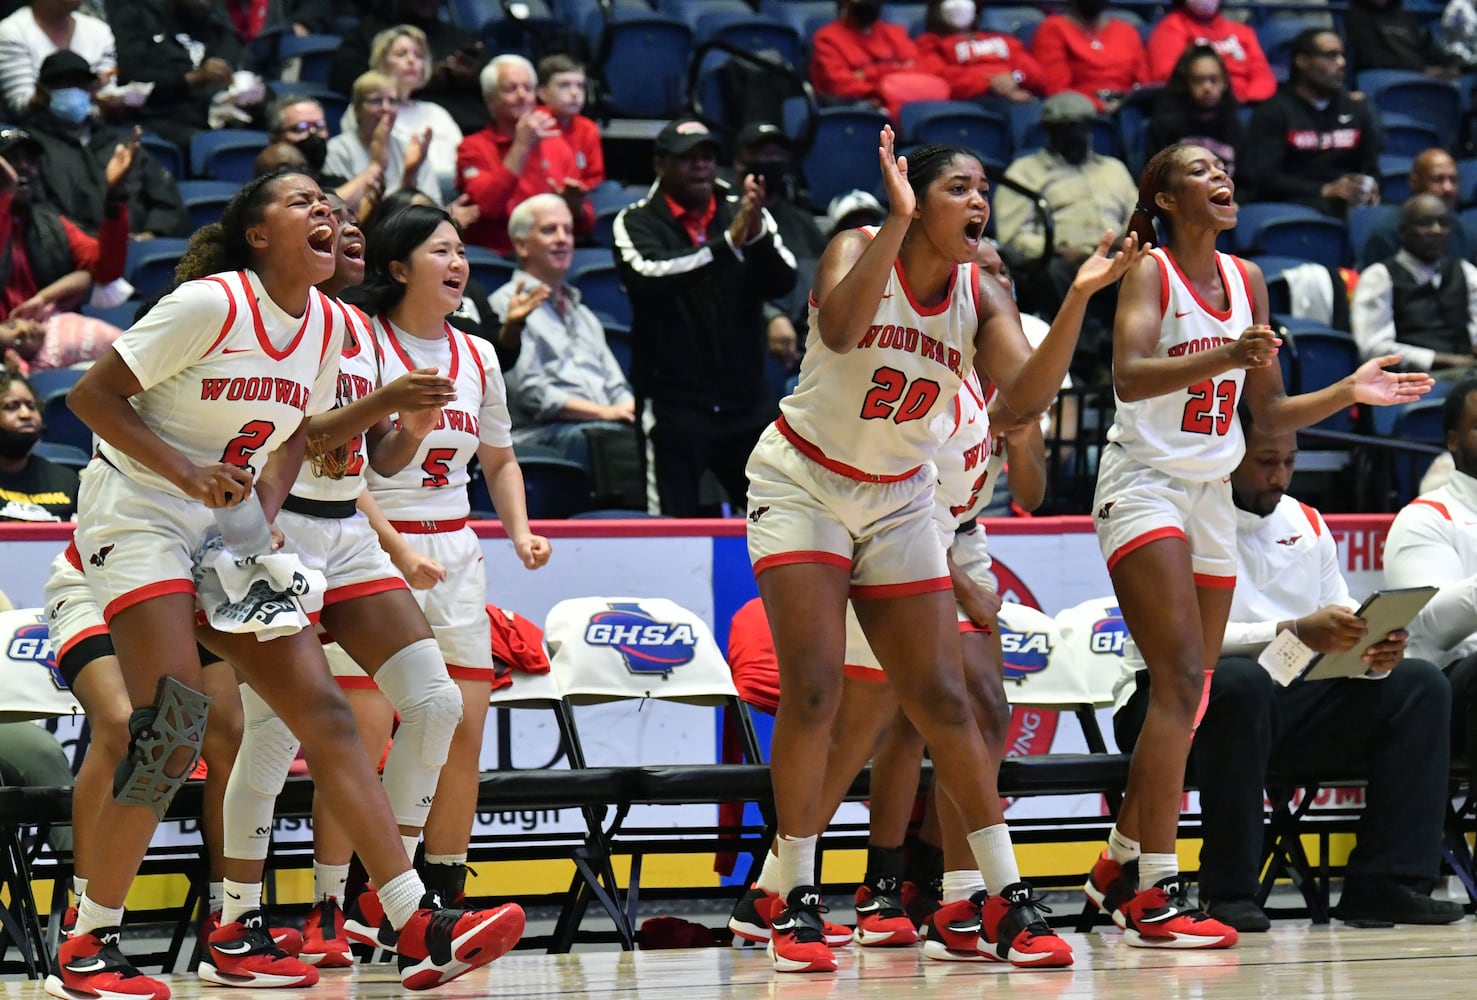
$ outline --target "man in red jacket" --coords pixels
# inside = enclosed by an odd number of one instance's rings
[[[561,131],[555,116],[537,105],[535,69],[524,57],[507,53],[494,58],[482,72],[480,80],[484,99],[492,119],[487,127],[463,140],[457,155],[457,187],[474,201],[481,215],[466,231],[466,241],[507,255],[513,249],[507,230],[509,216],[516,206],[534,194],[554,192],[565,198],[574,219],[577,236],[594,231],[594,206],[586,200],[577,154]]]
[[[839,18],[817,30],[812,42],[811,79],[817,94],[823,98],[846,101],[867,101],[877,106],[883,106],[882,81],[893,72],[913,70],[917,54],[914,43],[901,26],[880,21],[881,0],[838,0]]]

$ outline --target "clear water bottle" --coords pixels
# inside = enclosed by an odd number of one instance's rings
[[[243,502],[231,507],[214,509],[214,514],[221,533],[224,546],[236,559],[244,559],[269,553],[272,546],[271,531],[258,497],[254,489]]]

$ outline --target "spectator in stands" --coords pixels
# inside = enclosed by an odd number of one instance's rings
[[[1299,34],[1292,43],[1292,62],[1289,81],[1254,110],[1248,131],[1249,141],[1242,152],[1239,185],[1251,200],[1300,202],[1332,215],[1341,215],[1353,206],[1376,203],[1380,194],[1376,180],[1381,140],[1370,104],[1345,90],[1346,61],[1343,40],[1333,31],[1313,27]]]
[[[327,33],[332,29],[334,14],[333,3],[328,0],[224,0],[226,12],[238,35],[249,44],[264,36],[268,36],[290,30],[293,34],[300,37],[316,33]]]
[[[757,179],[745,178],[742,194],[714,183],[719,140],[700,121],[679,118],[663,128],[655,141],[656,190],[645,199],[623,210],[614,222],[614,257],[633,307],[632,384],[639,398],[649,457],[648,482],[654,482],[661,513],[687,518],[702,513],[698,489],[705,472],[711,469],[735,509],[742,509],[747,488],[746,462],[760,434],[778,411],[765,375],[766,336],[762,303],[786,295],[795,284],[796,264],[765,207],[763,186]]]
[[[1477,762],[1477,533],[1472,526],[1477,520],[1477,379],[1465,378],[1452,389],[1441,406],[1446,448],[1454,461],[1454,470],[1442,486],[1411,501],[1393,519],[1384,548],[1385,583],[1392,588],[1437,585],[1441,590],[1409,625],[1411,653],[1442,665],[1452,686],[1452,749]]]
[[[1319,512],[1286,494],[1297,452],[1295,431],[1273,435],[1251,425],[1243,407],[1246,453],[1229,479],[1237,513],[1237,575],[1229,621],[1202,718],[1194,734],[1191,759],[1200,793],[1203,838],[1199,879],[1202,906],[1210,916],[1243,932],[1266,931],[1271,922],[1255,901],[1263,862],[1264,788],[1269,767],[1314,775],[1358,766],[1367,777],[1366,802],[1336,915],[1346,921],[1448,924],[1465,916],[1460,904],[1429,898],[1429,887],[1438,875],[1449,766],[1450,689],[1435,664],[1406,657],[1406,632],[1391,632],[1364,653],[1365,677],[1279,685],[1255,657],[1280,633],[1288,631],[1318,654],[1350,650],[1368,631],[1340,573],[1336,542]],[[1151,693],[1148,670],[1133,670],[1127,657],[1114,720],[1118,746],[1130,751],[1137,741]]]
[[[116,45],[113,31],[106,21],[78,12],[79,0],[33,0],[0,21],[0,111],[17,118],[23,116],[29,107],[41,65],[46,57],[60,49],[77,53],[101,81],[116,69]]]
[[[891,74],[915,71],[917,49],[903,27],[880,20],[882,0],[838,0],[838,18],[817,30],[811,42],[812,53],[810,69],[811,82],[820,99],[834,103],[865,102],[880,107],[888,103],[883,83]]]
[[[306,173],[310,173],[312,169],[302,151],[293,143],[284,140],[271,143],[264,147],[253,161],[253,176],[260,176],[278,169],[289,169]]]
[[[1002,184],[995,193],[994,218],[1002,255],[1017,274],[1029,272],[1045,261],[1041,279],[1020,283],[1021,307],[1047,317],[1054,316],[1083,261],[1096,252],[1104,230],[1122,233],[1138,199],[1137,186],[1122,162],[1091,150],[1091,129],[1096,113],[1092,100],[1074,91],[1064,91],[1045,100],[1041,119],[1046,131],[1047,147],[1018,157],[1007,170],[1005,177],[1042,196],[1052,211],[1055,245],[1047,247],[1044,223],[1031,200]],[[1078,351],[1088,358],[1106,361],[1116,300],[1115,286],[1092,298],[1082,332]]]
[[[976,101],[991,110],[1007,111],[1010,104],[1029,103],[1046,93],[1046,77],[1040,65],[1019,40],[1007,34],[982,30],[977,27],[979,12],[975,0],[930,0],[925,14],[924,33],[916,39],[918,69],[941,76],[949,83],[951,99]]]
[[[361,180],[366,191],[376,188],[393,191],[405,186],[421,191],[433,205],[442,206],[441,187],[430,168],[424,166],[425,134],[415,137],[408,148],[393,132],[400,101],[395,81],[383,73],[371,69],[356,79],[351,96],[350,117],[352,121],[337,135],[328,140],[323,172],[332,184],[351,179]],[[422,158],[407,170],[407,153],[412,151]],[[345,198],[349,204],[361,204],[357,198]]]
[[[1249,25],[1230,20],[1220,15],[1221,0],[1173,0],[1172,9],[1155,25],[1147,44],[1148,77],[1151,83],[1163,83],[1169,80],[1187,49],[1196,46],[1210,46],[1223,61],[1235,99],[1243,104],[1264,101],[1276,92],[1277,82],[1256,35]]]
[[[54,206],[59,212],[93,234],[101,231],[108,196],[107,167],[118,146],[133,143],[133,134],[108,125],[97,115],[92,96],[100,85],[84,58],[69,50],[59,50],[43,60],[26,128],[41,147],[43,168],[38,177],[40,199]],[[134,152],[134,163],[123,183],[134,240],[189,235],[189,218],[174,178],[141,146]]]
[[[389,28],[375,36],[371,51],[369,67],[395,79],[400,103],[396,111],[393,133],[407,148],[412,142],[425,141],[425,132],[429,130],[429,168],[445,190],[453,186],[457,163],[457,151],[463,139],[463,132],[449,112],[431,98],[415,96],[425,91],[431,79],[431,68],[428,58],[429,47],[425,32],[418,27],[406,24]],[[345,129],[351,114],[345,113]]]
[[[245,47],[222,9],[207,0],[109,0],[110,21],[117,35],[119,83],[137,81],[153,83],[155,87],[139,112],[139,123],[185,150],[194,132],[223,125],[250,126],[264,96],[255,83],[235,83],[236,72],[249,70]]]
[[[569,55],[560,53],[543,58],[538,65],[538,99],[545,110],[554,116],[561,132],[574,151],[582,185],[586,191],[592,190],[606,180],[603,148],[598,125],[591,119],[582,114],[586,100],[586,73],[584,65]]]
[[[329,128],[323,107],[317,99],[300,93],[286,93],[278,97],[266,107],[265,122],[269,143],[284,142],[293,144],[302,154],[310,170],[316,175],[322,175],[327,157]]]
[[[25,131],[15,128],[0,129],[0,246],[7,250],[0,258],[0,320],[23,319],[44,322],[59,311],[75,310],[95,282],[107,284],[123,276],[128,238],[128,210],[122,189],[137,143],[118,148],[108,165],[109,192],[98,237],[93,237],[38,198],[41,145]]]
[[[1136,28],[1128,22],[1106,15],[1110,0],[1069,0],[1066,13],[1047,16],[1037,30],[1032,41],[1032,52],[1045,74],[1047,94],[1054,94],[1069,90],[1085,95],[1093,101],[1098,110],[1115,112],[1127,93],[1148,79],[1146,55],[1142,40]]]
[[[492,294],[490,308],[503,319],[503,328],[521,325],[521,350],[507,381],[514,445],[535,444],[549,448],[592,471],[586,426],[622,427],[635,439],[635,407],[630,385],[606,342],[599,318],[582,302],[578,290],[564,283],[574,256],[573,219],[564,200],[551,193],[534,196],[520,204],[510,216],[509,230],[520,264],[512,279]]]
[[[356,78],[371,66],[371,52],[374,40],[381,31],[404,24],[414,26],[424,32],[430,64],[429,81],[413,95],[418,99],[435,102],[448,111],[464,135],[470,135],[486,123],[486,113],[479,85],[479,75],[488,59],[485,49],[476,32],[459,27],[441,17],[444,4],[438,0],[395,0],[387,16],[378,4],[373,10],[358,10],[358,25],[344,37],[330,68],[329,85],[338,93],[349,93]]]
[[[854,190],[833,198],[828,207],[827,214],[828,228],[826,236],[827,244],[838,233],[846,229],[869,225],[879,225],[886,219],[886,212],[876,198],[867,191]]]
[[[1421,17],[1403,7],[1402,0],[1351,0],[1344,18],[1348,45],[1353,54],[1352,67],[1356,73],[1368,69],[1398,69],[1424,73],[1438,79],[1454,79],[1462,73],[1462,60],[1446,50],[1437,42]]]
[[[1423,151],[1413,159],[1408,178],[1410,194],[1433,194],[1444,202],[1452,214],[1451,238],[1447,253],[1468,261],[1477,256],[1477,230],[1458,215],[1460,188],[1459,170],[1456,162],[1448,152],[1439,148],[1432,148]],[[1363,247],[1363,261],[1379,261],[1394,254],[1400,248],[1397,213],[1381,219],[1370,230]]]
[[[1148,149],[1157,150],[1176,143],[1201,145],[1221,158],[1229,175],[1234,177],[1238,149],[1245,144],[1245,129],[1240,121],[1238,101],[1230,87],[1225,63],[1211,46],[1193,45],[1180,57],[1155,103],[1148,130]]]
[[[586,198],[576,152],[561,131],[554,115],[536,105],[534,66],[522,56],[504,54],[491,61],[481,75],[484,95],[491,120],[485,128],[465,138],[457,154],[458,188],[471,199],[482,214],[465,232],[466,241],[506,254],[513,249],[507,233],[508,217],[515,206],[535,194],[551,192],[561,195],[569,205],[578,236],[594,231],[594,207]]]
[[[32,454],[44,432],[40,401],[32,387],[16,369],[6,366],[0,369],[0,521],[51,522],[71,520],[75,512],[79,483],[77,472]],[[4,335],[4,325],[0,323],[0,338]]]
[[[1469,67],[1477,64],[1477,3],[1472,0],[1449,0],[1444,9],[1440,23],[1439,39],[1442,49],[1462,66]]]
[[[1477,266],[1447,253],[1454,217],[1444,202],[1433,194],[1412,195],[1402,206],[1399,233],[1401,247],[1393,256],[1369,265],[1359,276],[1350,313],[1351,329],[1363,359],[1399,352],[1408,367],[1428,371],[1464,371],[1472,367],[1477,353]]]

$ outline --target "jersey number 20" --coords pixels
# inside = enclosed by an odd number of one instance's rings
[[[929,413],[942,388],[937,382],[921,378],[909,383],[903,372],[884,366],[875,371],[872,379],[874,387],[867,392],[860,413],[861,419],[890,419],[899,424],[919,419]]]
[[[1237,386],[1233,380],[1228,379],[1218,382],[1205,380],[1188,387],[1189,397],[1182,418],[1182,432],[1222,436],[1228,432],[1231,422],[1235,417],[1235,410]]]

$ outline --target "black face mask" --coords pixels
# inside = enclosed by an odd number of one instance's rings
[[[0,431],[0,458],[11,459],[18,459],[26,457],[33,449],[41,437],[41,430],[27,432],[4,429]]]
[[[751,164],[745,171],[763,181],[766,197],[788,198],[789,194],[788,182],[791,171],[789,165],[781,162],[762,162]]]
[[[881,3],[857,2],[852,5],[849,12],[851,19],[862,27],[868,27],[874,24],[880,17]]]
[[[308,164],[315,172],[321,170],[326,159],[327,151],[327,139],[316,133],[309,133],[305,138],[296,143],[296,147],[303,155]]]

